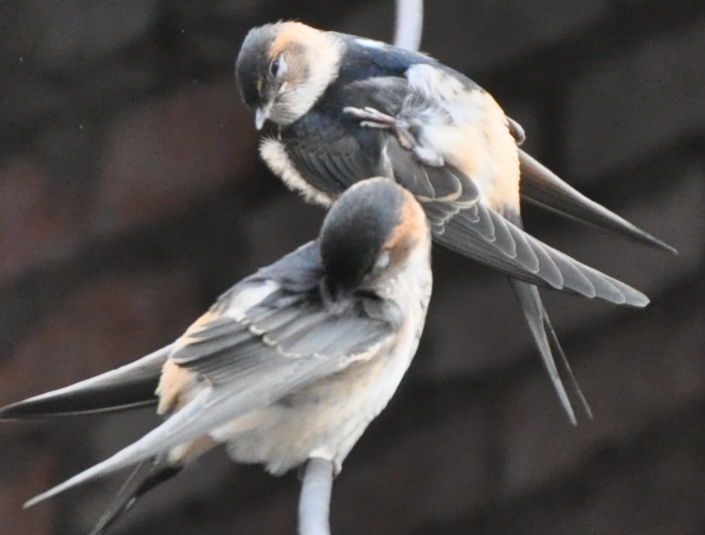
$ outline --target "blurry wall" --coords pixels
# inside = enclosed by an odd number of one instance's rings
[[[505,279],[444,250],[434,249],[435,291],[421,350],[395,399],[354,449],[336,483],[332,511],[334,533],[407,534],[702,533],[705,528],[705,281],[702,275],[705,243],[705,2],[685,0],[440,0],[428,3],[423,49],[477,80],[527,129],[526,148],[588,195],[679,248],[680,256],[671,256],[526,208],[526,226],[540,238],[645,291],[653,301],[646,310],[625,309],[545,291],[547,306],[596,417],[573,428],[568,424],[533,348]],[[267,21],[295,18],[316,26],[389,40],[393,23],[393,1],[181,0],[7,0],[0,5],[0,403],[4,404],[74,382],[130,361],[172,340],[228,286],[316,235],[322,212],[288,193],[257,159],[253,119],[240,103],[231,68],[247,28]],[[21,502],[119,449],[155,423],[154,415],[146,412],[46,423],[0,423],[0,531],[17,535],[87,534],[124,476],[101,480],[23,513]],[[293,533],[298,484],[295,474],[276,480],[257,467],[235,467],[216,453],[149,497],[114,532],[119,533]]]

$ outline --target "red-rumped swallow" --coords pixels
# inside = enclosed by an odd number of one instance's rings
[[[282,22],[251,29],[244,42],[236,62],[236,75],[243,101],[254,111],[258,130],[268,121],[274,124],[273,134],[263,139],[259,150],[266,164],[292,189],[303,194],[306,199],[328,207],[348,186],[371,175],[387,176],[411,191],[424,207],[436,242],[510,276],[512,285],[555,388],[573,424],[576,418],[553,359],[551,344],[562,360],[589,415],[589,409],[566,362],[535,284],[616,303],[644,307],[649,299],[638,291],[579,262],[523,232],[520,211],[520,177],[523,195],[541,206],[578,220],[607,228],[646,243],[667,249],[673,249],[577,192],[518,147],[525,137],[521,126],[507,117],[492,96],[464,75],[427,56],[368,39],[318,30],[297,22]]]
[[[123,490],[94,533],[102,533],[145,492],[178,472],[185,464],[222,442],[233,460],[242,463],[262,463],[271,474],[280,475],[314,457],[330,460],[337,470],[371,421],[382,411],[397,388],[416,351],[423,328],[432,286],[430,262],[430,231],[422,208],[409,192],[384,177],[362,181],[342,194],[325,217],[318,238],[233,286],[175,342],[131,364],[65,388],[19,402],[0,410],[0,418],[26,418],[109,411],[157,403],[157,412],[168,418],[157,428],[108,459],[27,502],[28,507],[79,484],[141,462],[145,473]]]

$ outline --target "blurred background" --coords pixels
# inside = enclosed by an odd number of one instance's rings
[[[439,0],[428,2],[422,49],[477,80],[527,131],[525,148],[589,196],[680,249],[677,258],[526,207],[526,227],[541,239],[645,291],[653,301],[646,310],[627,309],[544,291],[547,306],[596,417],[572,428],[561,410],[505,279],[452,253],[434,248],[435,291],[421,348],[396,397],[355,447],[333,489],[332,520],[334,534],[546,534],[703,533],[705,529],[705,158],[705,2],[685,0]],[[231,71],[241,42],[250,26],[291,17],[317,26],[390,41],[395,8],[392,1],[258,0],[6,0],[0,4],[0,405],[62,386],[124,364],[171,341],[229,285],[315,236],[323,214],[286,191],[258,160],[252,115],[241,105]],[[47,422],[0,424],[0,531],[17,535],[86,534],[125,476],[103,479],[24,512],[21,502],[123,447],[157,422],[150,410],[135,413]],[[153,493],[114,530],[116,534],[294,533],[298,481],[295,473],[277,480],[256,467],[234,467],[220,451]]]

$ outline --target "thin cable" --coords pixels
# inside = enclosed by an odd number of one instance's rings
[[[307,462],[303,477],[298,513],[299,518],[298,535],[330,535],[330,523],[329,519],[334,467],[331,461],[320,458],[312,458]],[[423,28],[423,0],[396,0],[396,20],[394,44],[399,47],[415,51],[419,50]]]
[[[298,513],[299,517],[298,535],[330,535],[329,515],[334,467],[331,461],[320,458],[310,458],[306,465],[303,477]]]
[[[396,18],[394,44],[399,47],[414,51],[418,51],[420,46],[423,29],[423,0],[396,0]]]

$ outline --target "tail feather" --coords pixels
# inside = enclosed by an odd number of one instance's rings
[[[592,418],[592,411],[576,379],[557,337],[543,304],[537,287],[515,279],[509,279],[526,320],[545,367],[560,401],[572,424],[577,426],[577,421],[573,407],[557,368],[552,348],[558,356],[580,401],[589,417]]]
[[[149,459],[140,463],[131,474],[119,490],[94,528],[89,535],[103,535],[149,491],[177,475],[184,468],[179,465],[167,465],[157,459]]]
[[[96,478],[101,477],[167,452],[174,447],[200,437],[210,428],[217,427],[209,419],[204,417],[210,399],[208,395],[209,391],[204,391],[193,399],[188,405],[138,440],[119,451],[107,459],[79,473],[60,484],[36,496],[25,503],[23,507],[28,508],[59,494],[69,489]],[[233,414],[233,419],[238,414]]]
[[[575,376],[571,366],[565,354],[545,308],[542,303],[543,313],[543,323],[554,353],[558,355],[565,371],[573,387],[573,391],[578,398],[585,412],[589,419],[593,420],[593,412]]]
[[[553,385],[563,407],[573,425],[577,425],[576,417],[571,403],[556,366],[546,332],[544,328],[544,313],[537,287],[515,279],[509,279],[534,340]]]

